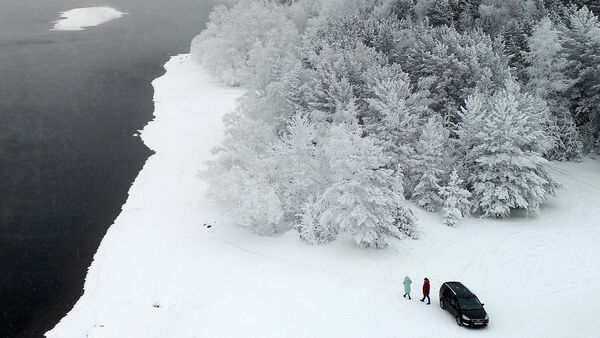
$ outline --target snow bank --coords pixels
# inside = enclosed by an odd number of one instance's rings
[[[54,27],[50,30],[83,30],[87,27],[96,26],[114,19],[119,18],[127,14],[110,7],[90,7],[86,8],[78,8],[60,13],[61,20],[54,22]]]
[[[212,203],[204,198],[205,184],[195,176],[212,147],[219,142],[222,132],[221,116],[233,108],[242,91],[225,87],[215,82],[186,54],[172,58],[165,66],[167,74],[155,80],[155,119],[144,128],[141,138],[156,154],[150,157],[131,188],[122,212],[103,240],[88,273],[84,294],[72,310],[47,336],[52,337],[431,337],[592,337],[600,334],[599,312],[600,272],[600,161],[553,164],[552,174],[565,185],[557,197],[545,205],[542,217],[519,215],[506,220],[467,219],[455,229],[442,225],[439,215],[418,211],[423,239],[396,242],[384,250],[359,249],[349,242],[338,241],[325,246],[313,247],[302,243],[293,232],[277,237],[258,237],[238,227]],[[439,308],[437,292],[441,282],[460,279],[477,294],[486,305],[491,322],[486,330],[472,330],[458,327],[450,316]],[[419,302],[420,283],[426,275],[432,282],[432,306]],[[402,280],[407,273],[413,280],[413,301],[402,298]]]

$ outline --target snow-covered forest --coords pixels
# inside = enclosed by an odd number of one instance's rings
[[[235,110],[225,116],[225,138],[201,176],[208,181],[210,198],[227,204],[242,225],[264,236],[294,230],[308,243],[321,244],[345,235],[364,247],[385,247],[391,238],[419,237],[419,230],[414,208],[443,213],[444,224],[455,227],[464,216],[502,218],[519,209],[539,214],[541,204],[560,187],[548,172],[549,161],[576,161],[586,155],[600,153],[600,84],[600,4],[592,0],[565,1],[557,0],[298,0],[268,1],[242,0],[215,7],[206,29],[192,42],[192,54],[212,75],[230,85],[248,89]]]

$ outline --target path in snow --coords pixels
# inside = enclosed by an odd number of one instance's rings
[[[131,188],[127,203],[104,239],[89,270],[84,294],[73,309],[47,336],[52,337],[442,337],[593,337],[599,335],[600,256],[597,244],[600,240],[600,195],[595,184],[600,181],[600,161],[587,160],[582,163],[553,163],[553,172],[565,188],[545,205],[542,216],[519,215],[505,220],[468,219],[455,229],[442,225],[440,216],[417,209],[423,239],[395,242],[386,250],[359,249],[346,240],[323,246],[307,246],[291,231],[279,237],[259,237],[238,227],[212,203],[204,198],[205,184],[196,177],[212,146],[218,144],[222,134],[221,116],[232,109],[243,90],[227,88],[212,80],[187,54],[172,58],[165,66],[167,74],[155,80],[155,118],[142,132],[143,141],[157,153],[150,157]],[[486,330],[471,330],[458,327],[450,316],[439,308],[437,293],[441,282],[459,279],[479,295],[490,315],[491,323]],[[421,280],[426,276],[432,281],[432,306],[419,303]],[[402,298],[402,279],[408,273],[414,281],[412,302]]]
[[[89,7],[85,8],[78,8],[60,13],[61,19],[57,20],[51,30],[69,31],[78,30],[83,30],[88,27],[96,26],[121,17],[127,14],[110,7]]]

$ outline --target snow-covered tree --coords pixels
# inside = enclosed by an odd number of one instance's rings
[[[241,84],[252,85],[257,72],[271,73],[270,67],[277,58],[285,56],[299,43],[299,34],[294,24],[287,16],[283,8],[270,1],[264,1],[242,0],[230,9],[224,6],[218,6],[211,13],[206,29],[192,41],[191,51],[193,55],[201,61],[212,75],[231,85],[236,86]]]
[[[586,130],[584,141],[587,150],[600,151],[594,145],[600,142],[600,95],[600,87],[597,82],[600,77],[600,23],[597,18],[586,6],[569,15],[561,35],[563,53],[567,63],[564,71],[573,82],[569,92],[571,100],[571,109],[576,122],[581,128]]]
[[[408,75],[402,71],[399,65],[395,64],[388,66],[374,66],[368,71],[370,92],[366,100],[367,106],[363,118],[365,132],[375,139],[377,143],[390,158],[389,168],[395,168],[399,166],[405,173],[410,166],[410,162],[414,154],[414,147],[418,137],[420,122],[431,112],[427,106],[429,102],[428,97],[429,93],[425,84],[414,89],[411,84]]]
[[[448,0],[435,0],[428,3],[426,10],[426,14],[429,20],[429,23],[434,26],[438,26],[443,25],[450,26],[453,22],[453,13]]]
[[[303,99],[312,116],[313,121],[331,121],[333,115],[343,107],[348,107],[352,101],[358,110],[363,105],[362,98],[366,97],[367,93],[368,70],[375,65],[382,65],[386,63],[386,58],[375,50],[361,43],[343,48],[335,48],[325,45],[318,47],[310,44],[311,48],[317,48],[317,50],[312,50],[307,47],[305,58],[309,68],[306,72],[308,79],[301,94],[307,96]]]
[[[481,0],[450,0],[449,3],[452,9],[453,16],[453,20],[458,31],[463,32],[475,28],[475,21],[479,15],[478,11]]]
[[[212,198],[228,205],[239,220],[240,224],[259,234],[267,235],[278,232],[284,212],[282,202],[277,193],[279,189],[278,185],[281,179],[271,152],[276,139],[273,127],[262,122],[244,117],[239,110],[228,115],[225,122],[226,126],[225,138],[223,144],[214,150],[216,158],[207,163],[207,169],[201,174],[209,183],[208,195]]]
[[[570,87],[571,82],[563,72],[566,66],[566,61],[563,54],[563,49],[560,39],[560,32],[550,18],[544,17],[534,28],[532,34],[527,40],[529,51],[524,55],[528,65],[526,70],[529,81],[526,88],[544,99],[564,92]]]
[[[282,208],[285,214],[285,219],[292,224],[298,215],[303,214],[302,206],[312,197],[322,191],[322,186],[328,182],[327,173],[318,157],[317,138],[316,127],[307,117],[297,113],[291,120],[286,133],[279,140],[273,150],[273,157],[281,182],[279,192],[282,202]]]
[[[404,205],[401,176],[396,174],[393,170],[385,168],[388,160],[382,151],[370,137],[362,137],[362,130],[355,124],[342,123],[331,127],[330,133],[323,143],[323,156],[330,168],[331,182],[325,189],[317,202],[320,225],[326,229],[336,227],[339,233],[349,234],[359,246],[380,248],[386,246],[390,237],[401,238],[413,233],[415,220],[410,211]]]
[[[440,183],[442,177],[444,173],[443,166],[447,133],[437,118],[431,117],[424,125],[420,136],[415,148],[415,153],[410,170],[413,179],[415,183],[414,189],[410,194],[412,200],[422,207],[429,211],[436,211],[441,206],[443,202],[439,195]]]
[[[463,181],[459,178],[457,170],[453,170],[450,176],[450,180],[446,186],[440,188],[439,194],[444,201],[443,206],[443,223],[454,228],[461,218],[469,212],[471,206],[469,199],[472,196],[470,192],[462,187]]]
[[[525,71],[526,63],[524,56],[528,49],[528,32],[530,28],[530,23],[525,23],[516,19],[509,20],[500,33],[502,37],[505,47],[505,52],[509,59],[509,64],[513,70],[516,77],[521,81],[526,80],[526,75]]]
[[[460,33],[453,28],[444,26],[432,28],[425,26],[418,25],[411,28],[404,39],[415,42],[399,46],[397,61],[410,76],[412,84],[425,79],[430,81],[431,102],[430,107],[447,121],[454,123],[458,122],[458,116],[459,109],[476,86],[482,91],[493,91],[501,87],[510,74],[508,60],[503,51],[503,46],[489,36],[480,31]]]
[[[536,26],[528,40],[529,52],[525,53],[525,58],[528,64],[526,70],[529,80],[526,88],[531,92],[546,100],[552,115],[549,121],[550,129],[556,144],[546,155],[549,159],[568,160],[578,158],[581,152],[582,146],[577,128],[568,109],[569,103],[567,92],[572,85],[572,81],[568,79],[564,72],[567,65],[560,39],[560,31],[547,16]]]
[[[400,20],[407,19],[414,19],[415,15],[415,0],[392,0],[392,14]]]
[[[312,196],[305,202],[299,215],[299,223],[297,227],[298,229],[300,238],[310,244],[316,245],[329,243],[337,238],[339,229],[336,223],[328,222],[322,222],[323,208],[321,195]]]
[[[485,217],[507,217],[513,209],[524,209],[530,212],[537,213],[541,204],[548,195],[554,194],[557,185],[546,170],[547,161],[541,156],[554,145],[545,127],[549,112],[544,101],[520,90],[519,85],[513,80],[508,80],[505,88],[492,95],[487,95],[478,93],[470,96],[463,111],[462,117],[463,123],[457,131],[465,156],[465,169],[467,173],[467,184],[473,194],[472,203],[473,211]]]

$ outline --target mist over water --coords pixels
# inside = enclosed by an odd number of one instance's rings
[[[100,4],[96,1],[55,0],[51,1],[0,1],[0,170],[0,301],[0,337],[38,337],[51,328],[68,312],[82,293],[86,271],[105,232],[119,213],[130,186],[150,152],[134,134],[151,119],[153,110],[151,81],[164,72],[162,66],[169,56],[189,51],[189,42],[205,26],[210,8],[208,1],[184,0],[107,0]],[[105,5],[130,14],[83,31],[50,31],[53,21],[59,20],[59,13],[75,8]]]

